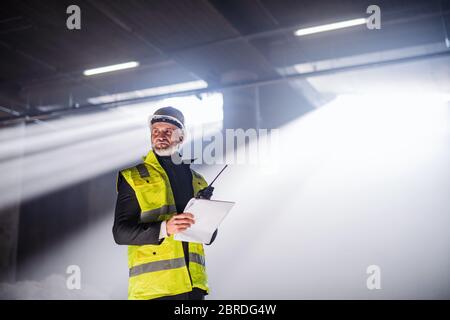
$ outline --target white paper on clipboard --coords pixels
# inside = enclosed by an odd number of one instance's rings
[[[191,227],[184,231],[174,235],[175,240],[208,244],[209,243],[214,232],[235,204],[235,202],[214,200],[200,199],[192,198],[185,207],[184,212],[193,213],[195,222]]]

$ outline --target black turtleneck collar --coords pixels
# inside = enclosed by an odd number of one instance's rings
[[[158,155],[155,151],[155,155],[158,160],[160,163],[163,162],[167,165],[185,165],[190,166],[191,163],[194,162],[195,159],[184,159],[180,162],[182,163],[174,163],[172,160],[172,156],[162,156]],[[179,159],[181,159],[181,154],[178,154]]]
[[[190,169],[190,163],[181,162],[181,164],[173,163],[171,156],[160,156],[155,153],[156,156],[161,166],[165,171],[169,179],[178,213],[182,212],[185,207],[187,203],[194,195],[192,183],[192,173]]]

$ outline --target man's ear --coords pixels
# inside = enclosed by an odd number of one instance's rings
[[[181,143],[182,141],[183,143],[184,137],[182,134],[179,138],[179,142]]]

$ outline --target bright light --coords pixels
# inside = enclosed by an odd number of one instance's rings
[[[317,33],[329,31],[339,29],[355,26],[365,24],[367,20],[365,19],[367,18],[357,18],[359,19],[355,19],[339,22],[334,23],[318,26],[313,27],[298,29],[293,33],[297,36],[302,36]]]
[[[24,202],[34,197],[60,189],[110,171],[127,166],[131,163],[139,161],[140,157],[146,154],[150,148],[150,132],[147,122],[148,116],[160,107],[170,105],[179,108],[184,114],[188,133],[185,144],[198,137],[189,134],[198,126],[202,127],[204,132],[213,134],[214,130],[220,130],[223,117],[223,100],[221,92],[197,96],[176,97],[155,101],[118,107],[91,114],[77,115],[54,120],[0,130],[0,170],[6,174],[1,175],[4,185],[0,187],[0,210],[20,200]],[[23,183],[26,176],[26,187],[22,187]]]
[[[442,94],[385,95],[373,90],[371,95],[345,95],[280,127],[280,152],[272,158],[278,165],[277,173],[269,178],[250,165],[234,165],[220,179],[214,191],[215,199],[233,199],[237,204],[221,226],[222,234],[212,248],[205,248],[210,263],[208,271],[209,282],[215,286],[210,299],[299,299],[373,299],[360,276],[375,257],[378,266],[389,268],[391,292],[382,291],[383,298],[393,299],[444,296],[436,291],[442,283],[443,276],[449,284],[449,263],[447,253],[450,247],[449,222],[450,202],[448,191],[450,184],[449,164],[450,146],[450,109]],[[224,260],[231,260],[236,253],[228,249],[248,240],[239,255],[240,265],[222,266]],[[274,266],[262,262],[275,256],[278,261],[289,261],[288,265],[277,265],[277,279],[264,277]],[[220,168],[208,169],[201,173],[212,177]],[[245,281],[253,284],[244,290],[235,290]],[[283,246],[276,245],[280,233],[284,235]],[[405,260],[414,266],[405,274]],[[251,223],[257,232],[249,234],[247,228]],[[273,219],[273,212],[277,212],[277,218]]]
[[[91,69],[86,70],[82,73],[86,76],[89,76],[104,73],[116,71],[125,69],[134,68],[138,66],[139,66],[139,62],[134,61],[130,61],[132,62],[128,62],[114,65],[107,66]]]
[[[205,88],[208,87],[208,83],[202,80],[193,81],[180,83],[176,84],[150,88],[139,90],[131,91],[108,95],[90,98],[88,100],[89,103],[93,104],[108,103],[126,100],[137,98],[157,96],[160,95],[181,92]]]

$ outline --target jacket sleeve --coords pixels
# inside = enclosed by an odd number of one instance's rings
[[[117,184],[118,195],[115,210],[115,215],[113,229],[113,236],[116,243],[120,245],[159,245],[164,239],[159,240],[161,222],[140,223],[140,207],[134,191],[119,172]]]

